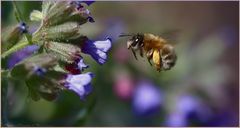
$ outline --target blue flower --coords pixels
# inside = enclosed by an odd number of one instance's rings
[[[167,116],[166,125],[166,126],[175,127],[182,127],[187,126],[187,122],[188,122],[184,115],[181,113],[171,113],[171,114]]]
[[[77,64],[78,68],[82,71],[87,68],[90,67],[84,63],[83,58],[80,58]]]
[[[211,116],[211,112],[209,108],[201,102],[199,98],[189,95],[184,95],[179,97],[178,97],[176,101],[175,107],[166,120],[167,126],[176,126],[180,127],[183,126],[187,126],[192,122],[194,121],[196,123],[203,124],[209,120]]]
[[[72,74],[79,74],[83,71],[85,71],[83,70],[89,67],[89,66],[85,64],[82,57],[81,57],[77,59],[76,59],[74,63],[70,64],[67,64],[65,67],[65,69],[71,73]]]
[[[88,5],[89,6],[96,1],[82,1],[82,3],[84,3]]]
[[[107,53],[111,47],[111,43],[112,43],[110,38],[105,39],[107,40],[99,41],[94,41],[88,40],[85,42],[84,43],[82,47],[81,48],[81,49],[83,53],[91,55],[92,58],[96,60],[100,65],[101,63],[101,65],[105,63],[107,59]]]
[[[155,87],[152,83],[145,81],[143,81],[138,84],[136,89],[134,93],[133,100],[133,108],[137,115],[143,116],[147,115],[151,115],[157,112],[160,108],[160,107],[162,100],[161,94],[159,88]]]
[[[18,51],[11,55],[9,59],[8,58],[7,67],[10,68],[15,67],[13,66],[22,60],[28,57],[32,54],[37,50],[39,49],[39,46],[35,45],[29,45],[31,46],[26,46],[26,47]]]
[[[93,75],[91,72],[87,72],[89,73],[75,75],[71,75],[69,74],[66,79],[66,82],[65,87],[68,88],[68,89],[73,91],[79,95],[82,100],[84,100],[86,95],[88,95],[92,90],[91,79],[92,81]]]

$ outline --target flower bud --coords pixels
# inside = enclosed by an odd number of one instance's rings
[[[46,42],[45,45],[44,45],[47,50],[47,52],[50,52],[54,54],[57,58],[58,59],[68,63],[73,63],[76,59],[80,58],[80,53],[81,49],[78,47],[74,45],[70,44],[63,43],[50,41],[48,42]]]
[[[41,33],[42,33],[41,35],[45,40],[58,41],[62,41],[67,42],[69,39],[78,37],[79,35],[78,31],[79,33],[80,26],[76,23],[72,22],[68,22],[57,26],[55,26],[48,28],[44,29]]]
[[[11,71],[11,76],[17,78],[22,79],[26,79],[32,76],[33,74],[41,76],[41,74],[45,73],[47,68],[48,69],[51,68],[57,64],[57,61],[55,57],[50,54],[40,54],[27,58],[19,63],[15,66],[13,68]]]
[[[19,42],[22,37],[23,33],[27,33],[27,27],[25,23],[23,22],[20,23],[10,32],[4,40],[5,43],[6,41],[6,49],[7,49],[11,47],[18,42]]]
[[[44,25],[48,27],[49,26],[59,25],[60,24],[66,22],[76,22],[80,25],[86,23],[91,16],[90,16],[90,12],[82,6],[79,9],[79,5],[78,2],[74,2],[60,1],[61,2],[56,2],[49,10],[44,19]]]

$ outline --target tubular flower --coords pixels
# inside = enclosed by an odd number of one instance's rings
[[[67,70],[72,74],[79,74],[83,71],[85,71],[83,70],[89,67],[89,66],[85,64],[82,57],[79,57],[81,58],[76,59],[74,63],[66,65],[65,68]]]
[[[105,39],[107,40],[99,41],[95,41],[87,40],[83,45],[81,48],[82,52],[86,54],[88,54],[100,64],[101,64],[101,65],[105,63],[107,59],[107,53],[111,47],[111,43],[112,43],[110,38]]]
[[[151,115],[159,111],[162,101],[162,96],[160,90],[151,83],[147,81],[142,81],[144,82],[140,82],[136,88],[135,93],[134,91],[133,102],[133,108],[137,115],[142,116],[147,115]]]
[[[70,90],[71,90],[78,94],[82,100],[84,100],[86,95],[88,95],[92,90],[91,79],[92,81],[93,75],[91,72],[87,72],[89,73],[74,75],[67,75],[65,86],[67,88]]]
[[[35,45],[31,45],[29,46],[28,46],[22,49],[11,55],[8,61],[8,65],[7,63],[8,68],[10,68],[15,67],[13,66],[22,60],[28,57],[34,53],[35,51],[39,49],[39,46]]]

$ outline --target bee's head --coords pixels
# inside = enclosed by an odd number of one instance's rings
[[[138,48],[143,46],[143,38],[144,38],[143,34],[135,34],[137,35],[133,35],[131,39],[128,40],[127,44],[128,50],[130,47],[136,50],[137,48],[138,50]]]
[[[128,49],[131,48],[135,50],[139,49],[138,48],[143,46],[143,43],[144,35],[142,34],[137,33],[139,34],[128,35],[124,34],[126,35],[122,34],[124,35],[120,35],[120,37],[127,36],[132,36],[132,38],[127,41],[127,45]]]

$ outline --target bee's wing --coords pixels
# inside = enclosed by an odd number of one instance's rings
[[[180,33],[180,29],[173,29],[169,30],[166,30],[161,33],[160,32],[160,37],[162,37],[168,41],[170,43],[174,45],[177,44]]]

